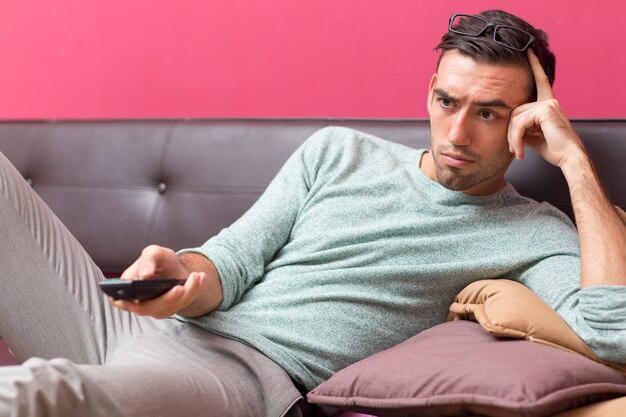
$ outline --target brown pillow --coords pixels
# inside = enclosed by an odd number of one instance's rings
[[[597,356],[591,349],[566,323],[561,317],[538,296],[520,283],[507,280],[481,280],[469,285],[459,293],[450,308],[449,320],[467,319],[476,321],[487,331],[495,336],[519,338],[557,347],[575,352],[595,361],[609,366],[626,374],[626,364],[615,363],[606,361]]]
[[[310,402],[323,405],[385,417],[420,416],[466,416],[470,415],[544,417],[602,400],[626,395],[626,376],[577,354],[520,339],[499,339],[485,332],[479,324],[469,321],[451,321],[426,330],[398,345],[356,363],[342,370],[310,392],[307,397]]]
[[[597,363],[602,363],[626,373],[626,365],[603,361],[588,347],[550,307],[523,285],[507,280],[485,280],[470,285],[459,294],[451,308],[450,320],[469,319],[476,321],[493,336],[489,336],[475,323],[454,321],[429,329],[398,345],[354,364],[338,373],[309,393],[308,398],[310,402],[353,411],[371,413],[381,416],[466,416],[471,413],[492,416],[545,416],[600,401],[603,397],[625,395],[626,383],[625,377]],[[563,417],[587,416],[587,411],[594,416],[611,417],[620,415],[626,396],[616,400],[599,403],[565,413]],[[626,213],[616,206],[617,213],[626,224]],[[525,340],[499,339],[495,336],[511,337]]]

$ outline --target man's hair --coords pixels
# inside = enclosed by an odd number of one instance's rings
[[[489,28],[486,32],[478,36],[463,35],[449,31],[444,35],[435,50],[441,51],[437,67],[446,51],[457,50],[463,55],[481,63],[494,64],[528,65],[527,51],[522,52],[511,49],[496,43],[493,38],[493,28]],[[494,24],[513,26],[529,33],[536,39],[531,46],[543,67],[551,85],[553,85],[555,76],[555,55],[549,50],[548,35],[540,29],[534,27],[522,19],[509,13],[499,10],[489,10],[476,15]],[[460,19],[454,28],[464,32],[474,33],[479,31],[485,25],[475,19]],[[532,82],[530,101],[536,100],[536,84]]]

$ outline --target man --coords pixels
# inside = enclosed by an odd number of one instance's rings
[[[36,353],[24,331],[49,332],[49,343],[66,344],[70,361],[32,359],[21,366],[0,369],[0,415],[202,415],[267,416],[300,415],[294,406],[300,397],[292,381],[308,390],[346,366],[445,320],[448,306],[455,294],[472,281],[487,278],[513,278],[532,288],[559,313],[602,358],[623,362],[626,355],[624,297],[626,290],[626,231],[603,192],[586,152],[551,92],[554,60],[542,32],[504,12],[494,11],[475,16],[453,17],[439,47],[443,54],[430,83],[428,103],[432,129],[432,148],[428,151],[412,149],[344,128],[321,129],[291,157],[257,203],[239,220],[200,247],[179,251],[150,245],[122,276],[127,279],[163,277],[187,278],[187,282],[158,298],[144,302],[112,301],[103,304],[95,282],[102,275],[46,208],[29,197],[30,189],[6,161],[0,163],[0,223],[15,255],[16,272],[29,261],[19,280],[32,279],[19,286],[6,285],[11,265],[3,265],[2,325],[0,333]],[[522,198],[502,177],[513,157],[523,158],[525,145],[562,169],[570,188],[579,231],[557,209]],[[56,329],[37,329],[35,315],[45,302],[44,314],[57,314],[65,321]],[[33,307],[17,300],[34,300]]]

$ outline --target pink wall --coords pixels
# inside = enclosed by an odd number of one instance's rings
[[[549,32],[558,59],[556,93],[570,117],[626,117],[626,30],[619,24],[626,13],[626,3],[618,0],[533,0],[519,1],[385,0],[1,0],[0,5],[0,119],[44,118],[48,119],[198,117],[289,117],[312,116],[356,117],[426,117],[425,98],[427,84],[437,59],[432,50],[445,28],[451,12],[476,12],[488,8],[504,7]]]

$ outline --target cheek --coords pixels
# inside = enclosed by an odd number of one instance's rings
[[[450,129],[448,119],[442,114],[442,112],[435,109],[430,115],[431,137],[431,141],[440,141],[445,137],[447,133]]]
[[[509,160],[512,155],[509,151],[508,141],[505,136],[501,135],[492,138],[487,144],[487,149],[485,149],[485,153],[488,154],[490,159],[495,160],[502,161]]]
[[[445,137],[445,133],[441,127],[441,125],[431,125],[431,129],[430,136],[431,147],[433,150],[440,144],[441,144]]]
[[[507,138],[508,132],[508,120],[502,120],[498,122],[486,125],[480,125],[476,126],[474,131],[475,137],[484,139],[485,143],[489,143],[491,149],[498,151],[503,148],[508,149],[508,142]]]

